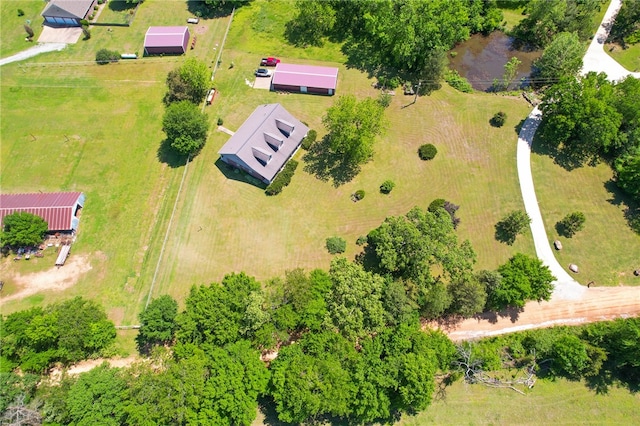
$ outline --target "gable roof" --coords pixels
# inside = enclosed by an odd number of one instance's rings
[[[84,19],[87,15],[89,9],[93,6],[94,0],[50,0],[49,4],[47,5],[42,13],[42,16],[47,16],[67,18]]]
[[[259,105],[237,131],[218,152],[222,156],[235,156],[267,181],[271,181],[297,149],[309,130],[310,129],[294,117],[280,105],[279,103]]]
[[[145,36],[144,47],[156,47],[179,46],[183,46],[185,35],[188,31],[188,26],[153,26],[148,28]]]
[[[0,223],[7,215],[19,212],[27,212],[41,217],[47,222],[49,230],[67,230],[72,229],[72,221],[75,213],[74,209],[77,204],[84,205],[84,194],[80,192],[57,192],[55,193],[32,193],[10,194],[0,194]]]
[[[338,68],[304,65],[277,63],[272,80],[272,84],[275,85],[301,86],[328,89],[336,89],[337,81]]]

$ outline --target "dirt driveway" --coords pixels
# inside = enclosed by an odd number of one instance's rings
[[[43,25],[42,33],[38,39],[38,43],[57,43],[76,44],[82,33],[82,29],[79,27],[54,27],[46,25]]]

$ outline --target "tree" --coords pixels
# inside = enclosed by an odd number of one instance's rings
[[[324,39],[332,30],[336,20],[336,14],[335,10],[329,2],[314,0],[296,1],[297,15],[285,25],[285,35],[289,42],[297,46],[322,46],[324,43]]]
[[[120,58],[120,54],[116,51],[112,51],[104,48],[96,51],[96,62],[101,65],[102,65],[114,62],[118,62]]]
[[[382,301],[384,286],[384,280],[379,276],[363,270],[362,266],[349,262],[343,256],[332,260],[329,274],[332,282],[332,288],[326,299],[329,322],[347,338],[352,339],[363,336],[380,330],[385,325],[385,313]]]
[[[579,72],[583,65],[582,58],[584,54],[584,47],[576,33],[563,32],[556,35],[548,46],[544,50],[541,57],[535,61],[534,66],[533,81],[536,87],[546,86],[554,84],[563,78],[575,76]]]
[[[508,115],[504,112],[502,111],[498,111],[490,120],[490,124],[494,127],[501,127],[505,124],[507,116]]]
[[[346,249],[346,242],[343,238],[334,236],[335,237],[330,237],[326,239],[326,248],[330,254],[336,254],[343,253]]]
[[[473,316],[477,313],[482,312],[485,306],[487,298],[487,293],[484,285],[474,276],[470,274],[456,280],[449,284],[448,288],[452,298],[452,302],[448,310],[451,313],[460,315],[466,318]]]
[[[574,212],[565,216],[562,220],[558,222],[557,226],[559,233],[565,236],[570,238],[576,234],[576,233],[584,228],[584,224],[586,219],[584,213],[580,212]]]
[[[639,155],[633,156],[629,155],[618,159],[615,164],[616,176],[616,184],[622,189],[638,201],[640,201],[640,153]]]
[[[177,315],[178,304],[170,295],[163,295],[158,298],[153,300],[139,315],[140,326],[136,340],[139,349],[145,351],[152,345],[170,343],[173,339],[177,325],[175,320]]]
[[[508,90],[516,75],[517,75],[518,67],[522,62],[516,57],[511,57],[508,62],[504,66],[504,71],[502,85],[502,90]]]
[[[526,301],[531,300],[541,301],[550,299],[554,287],[553,283],[556,279],[551,273],[548,267],[543,265],[539,259],[518,253],[507,262],[499,267],[498,271],[502,278],[498,286],[488,291],[487,300],[487,307],[492,310],[499,310],[509,306],[521,308],[525,305]]]
[[[203,101],[210,87],[210,72],[206,63],[191,56],[178,68],[170,72],[167,77],[167,81],[168,91],[164,98],[164,102],[168,105],[174,102],[179,102],[183,100],[188,100],[194,104],[198,104]]]
[[[395,186],[395,185],[394,181],[390,180],[385,180],[380,186],[380,192],[384,194],[388,194],[392,191]]]
[[[562,161],[561,165],[569,169],[582,166],[585,162],[597,163],[602,154],[617,151],[621,147],[619,131],[623,122],[623,115],[615,109],[618,99],[613,84],[608,81],[606,74],[590,73],[580,79],[566,78],[546,90],[541,107],[543,119],[539,130],[543,143],[556,149],[558,153],[557,158]]]
[[[432,144],[424,144],[419,147],[418,153],[421,160],[429,160],[434,159],[437,153],[437,148]]]
[[[531,222],[531,220],[527,214],[527,213],[522,210],[515,210],[508,214],[500,221],[496,225],[496,240],[507,243],[508,245],[512,245],[515,241],[517,235],[524,233],[525,229]]]
[[[562,376],[576,380],[580,378],[589,365],[589,358],[586,345],[581,339],[573,335],[566,335],[556,340],[553,344],[551,353],[553,358],[552,369],[553,373],[557,376]]]
[[[180,101],[167,107],[163,120],[163,125],[162,129],[166,134],[172,148],[179,153],[183,155],[192,155],[198,152],[205,144],[209,127],[209,123],[206,115],[199,110],[197,106],[190,102],[186,101]]]
[[[576,32],[582,42],[592,35],[592,23],[595,13],[599,10],[600,4],[599,0],[533,0],[526,5],[527,16],[516,25],[511,33],[521,42],[538,48],[547,46],[553,39],[556,34],[562,32]]]
[[[434,212],[425,211],[415,206],[406,216],[386,218],[381,226],[371,231],[368,236],[368,244],[376,255],[379,268],[385,272],[408,279],[433,281],[429,271],[433,267],[441,271],[445,278],[450,280],[465,274],[470,271],[475,260],[475,254],[468,241],[459,244],[453,226],[450,215],[443,209],[438,209]]]
[[[373,145],[376,136],[384,132],[386,125],[384,117],[384,109],[374,98],[367,98],[358,102],[354,95],[345,95],[340,97],[336,103],[328,109],[326,114],[323,118],[323,122],[329,133],[327,136],[330,142],[331,149],[335,152],[344,156],[344,162],[354,166],[364,163],[370,160],[373,154]]]
[[[126,414],[125,405],[127,385],[120,370],[116,368],[110,368],[106,362],[102,365],[80,375],[76,383],[71,386],[67,398],[67,405],[72,423],[79,426],[100,424],[107,426],[117,426],[123,424]]]
[[[15,247],[32,246],[37,246],[43,241],[45,233],[48,231],[48,225],[46,221],[40,217],[27,212],[17,212],[5,216],[2,222],[2,232],[0,235],[1,244]]]
[[[620,9],[614,20],[609,36],[609,40],[615,41],[625,46],[626,43],[631,44],[637,43],[640,38],[640,2],[636,1],[623,1]]]

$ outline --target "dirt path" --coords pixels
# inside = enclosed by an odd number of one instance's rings
[[[543,328],[558,325],[575,325],[613,319],[640,315],[640,287],[592,287],[583,292],[580,298],[576,300],[569,300],[555,296],[550,302],[531,302],[527,304],[522,312],[495,318],[486,314],[482,317],[469,319],[449,327],[440,327],[452,340],[458,341],[496,335],[537,328]]]
[[[93,268],[90,264],[88,255],[81,255],[73,254],[63,267],[58,268],[54,266],[48,270],[40,272],[22,275],[17,273],[10,278],[20,287],[20,291],[4,297],[0,297],[0,306],[4,303],[13,300],[27,297],[40,292],[47,291],[60,291],[69,288],[75,284],[81,276]]]

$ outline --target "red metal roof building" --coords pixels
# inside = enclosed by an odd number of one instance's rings
[[[34,193],[12,194],[0,194],[0,222],[6,216],[18,212],[27,212],[41,217],[47,222],[49,231],[73,231],[77,230],[79,221],[78,212],[84,206],[85,196],[82,192],[57,192],[55,193]]]
[[[158,54],[183,54],[187,51],[187,47],[190,37],[190,33],[187,26],[153,26],[148,28],[145,36],[144,45],[144,50],[147,55]]]
[[[337,82],[338,68],[303,65],[278,63],[275,69],[271,84],[274,91],[286,91],[330,95],[335,94]]]

